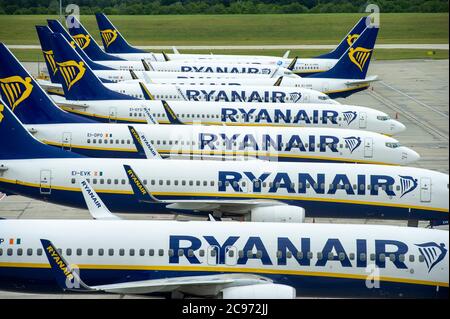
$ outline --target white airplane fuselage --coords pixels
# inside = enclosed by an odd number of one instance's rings
[[[195,205],[210,201],[217,203],[232,200],[234,204],[231,210],[223,209],[224,215],[253,217],[251,208],[235,201],[260,199],[276,201],[294,208],[293,215],[298,207],[306,209],[306,216],[338,218],[365,218],[435,220],[448,220],[448,175],[418,168],[366,164],[354,165],[330,163],[294,163],[247,161],[190,161],[188,169],[186,160],[108,159],[83,158],[55,159],[1,160],[2,174],[0,178],[0,191],[48,201],[57,204],[85,208],[85,203],[81,193],[78,178],[86,178],[111,211],[141,213],[172,212],[171,207],[195,214],[191,207],[180,204],[175,207],[159,202],[137,201],[124,166],[129,165],[147,188],[156,198],[169,201],[193,201]]]
[[[270,103],[252,104],[225,102],[195,102],[173,101],[168,104],[182,123],[189,124],[221,125],[238,126],[279,126],[302,127],[318,127],[341,128],[372,131],[388,135],[395,135],[404,131],[406,126],[389,117],[386,113],[373,109],[359,106],[326,104],[316,104]],[[52,96],[54,102],[67,111],[104,122],[139,123],[146,123],[143,109],[148,109],[158,122],[165,124],[169,123],[165,110],[161,101],[136,100],[80,101],[67,100],[59,96]]]
[[[202,289],[178,287],[179,291],[195,296],[213,296],[225,290],[226,286],[214,286],[214,281],[208,282],[208,275],[218,275],[232,278],[237,275],[242,279],[259,280],[257,290],[267,296],[289,298],[293,296],[279,296],[281,290],[276,290],[274,284],[284,285],[295,288],[297,296],[338,297],[406,297],[447,298],[449,281],[448,232],[444,231],[387,226],[304,224],[209,222],[136,221],[42,220],[0,220],[0,289],[41,292],[60,291],[40,239],[50,240],[72,268],[76,267],[80,278],[87,285],[128,284],[132,293],[133,281],[146,281],[135,288],[134,293],[141,291],[154,280],[159,280],[161,285],[188,277],[192,281],[199,280],[208,285]],[[248,289],[234,287],[232,297],[242,299],[248,298]],[[367,280],[370,274],[376,274],[378,281]],[[154,293],[162,292],[155,289]]]
[[[275,161],[301,162],[306,161],[363,163],[372,164],[405,165],[417,161],[420,157],[416,152],[399,144],[397,140],[377,133],[356,130],[325,128],[258,127],[205,126],[201,125],[156,125],[134,124],[133,128],[150,142],[162,156],[177,157],[210,158],[229,159],[234,157],[253,158]],[[74,124],[67,123],[63,124],[51,124],[25,125],[35,138],[50,145],[91,157],[138,158],[145,158],[145,154],[137,148],[128,124],[100,124],[80,123]]]

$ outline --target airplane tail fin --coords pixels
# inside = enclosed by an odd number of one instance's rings
[[[53,33],[48,26],[36,26],[36,29],[41,46],[42,51],[47,68],[50,79],[52,83],[60,83],[60,79],[57,73],[58,69],[54,59],[54,55],[51,44],[50,39],[51,34]]]
[[[82,281],[75,265],[70,265],[65,259],[62,255],[61,250],[56,249],[52,242],[46,239],[41,239],[40,241],[49,263],[52,271],[58,284],[63,291],[91,291],[93,290]]]
[[[163,107],[167,116],[168,120],[169,120],[170,124],[183,125],[185,125],[179,119],[176,114],[172,109],[168,103],[164,100],[162,100]]]
[[[94,61],[119,61],[124,60],[120,58],[107,53],[102,50],[95,40],[78,20],[75,16],[70,15],[66,17],[66,24],[68,27],[69,32],[72,37],[81,49]]]
[[[88,123],[92,121],[73,114],[68,113],[58,108],[50,98],[4,44],[0,44],[0,74],[0,94],[9,107],[23,124],[45,124],[68,123]],[[56,62],[52,59],[46,62],[50,63],[56,66]],[[49,69],[51,73],[53,69]]]
[[[322,59],[340,59],[342,56],[355,41],[358,37],[362,34],[369,24],[368,22],[371,17],[362,17],[358,22],[352,29],[344,38],[341,42],[333,51],[323,55],[317,57],[315,58]]]
[[[0,136],[2,136],[2,140],[0,144],[0,160],[28,159],[49,158],[81,158],[83,156],[50,146],[44,144],[34,138],[0,98]]]
[[[373,53],[379,29],[380,28],[372,27],[366,29],[361,35],[339,60],[335,66],[328,71],[310,76],[310,78],[325,78],[348,79],[353,79],[358,80],[366,78],[367,73]]]
[[[132,47],[125,39],[115,27],[104,13],[96,13],[96,17],[101,36],[106,53],[147,53],[149,52]]]
[[[62,84],[65,93],[65,97],[70,100],[132,100],[136,98],[113,91],[105,87],[98,77],[93,72],[90,67],[86,64],[80,56],[61,34],[53,34],[51,39],[53,50],[55,54],[55,60],[63,79]]]
[[[88,66],[93,70],[115,70],[111,68],[100,64],[95,62],[87,56],[87,55],[81,48],[77,43],[66,30],[63,26],[60,21],[56,20],[47,20],[47,22],[52,32],[62,34],[70,44],[70,45],[74,47],[77,52]]]

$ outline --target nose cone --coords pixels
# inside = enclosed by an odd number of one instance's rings
[[[406,126],[400,122],[395,120],[392,120],[391,127],[391,135],[395,135],[404,132],[406,130]]]
[[[407,152],[405,152],[407,155],[405,159],[405,164],[409,164],[414,163],[420,160],[421,158],[420,154],[419,154],[415,151],[411,149],[407,148]]]

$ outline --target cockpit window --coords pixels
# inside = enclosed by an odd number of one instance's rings
[[[386,147],[396,149],[394,148],[398,148],[402,146],[401,144],[397,142],[398,143],[392,143],[388,142],[387,144],[386,142]]]
[[[377,119],[381,121],[386,121],[390,120],[390,117],[388,116],[377,116]]]

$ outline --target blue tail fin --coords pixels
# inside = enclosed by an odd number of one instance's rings
[[[111,53],[149,53],[145,51],[135,48],[131,46],[114,26],[106,16],[102,13],[97,13],[96,16],[97,22],[100,32],[105,50],[106,52]]]
[[[340,59],[342,56],[354,42],[362,33],[367,28],[370,17],[362,17],[359,21],[353,28],[346,36],[336,48],[336,49],[329,53],[317,57],[315,58],[322,59]]]
[[[0,95],[23,124],[45,124],[68,123],[95,123],[94,121],[88,120],[76,115],[71,114],[59,109],[49,97],[4,44],[0,43],[0,72]]]
[[[27,130],[0,98],[0,135],[2,138],[0,145],[0,160],[27,159],[50,158],[79,158],[83,156],[50,146],[44,144],[35,139]]]
[[[61,21],[55,20],[47,20],[47,22],[51,30],[55,33],[61,33],[66,39],[70,44],[74,46],[77,52],[88,66],[93,70],[115,70],[95,62],[90,59],[82,49],[78,46],[77,42],[73,40],[69,33],[68,33],[60,22]]]
[[[68,28],[70,34],[80,47],[92,60],[97,61],[120,61],[124,59],[117,57],[109,54],[103,51],[98,45],[95,40],[78,20],[73,16],[68,16],[66,19],[66,24]]]
[[[346,53],[342,56],[334,67],[328,71],[310,76],[310,78],[324,78],[347,79],[365,79],[368,71],[379,29],[379,28],[372,27],[366,29],[356,41],[354,42],[353,47],[349,48]]]
[[[52,46],[55,56],[55,60],[60,73],[64,79],[62,85],[65,93],[65,97],[70,100],[137,100],[130,96],[113,91],[105,87],[103,83],[98,78],[75,50],[67,41],[63,35],[54,33],[51,38]]]
[[[49,75],[50,79],[52,83],[62,83],[57,73],[58,69],[54,60],[54,55],[50,41],[50,35],[53,33],[48,26],[36,26],[36,29],[41,46],[42,51]]]

